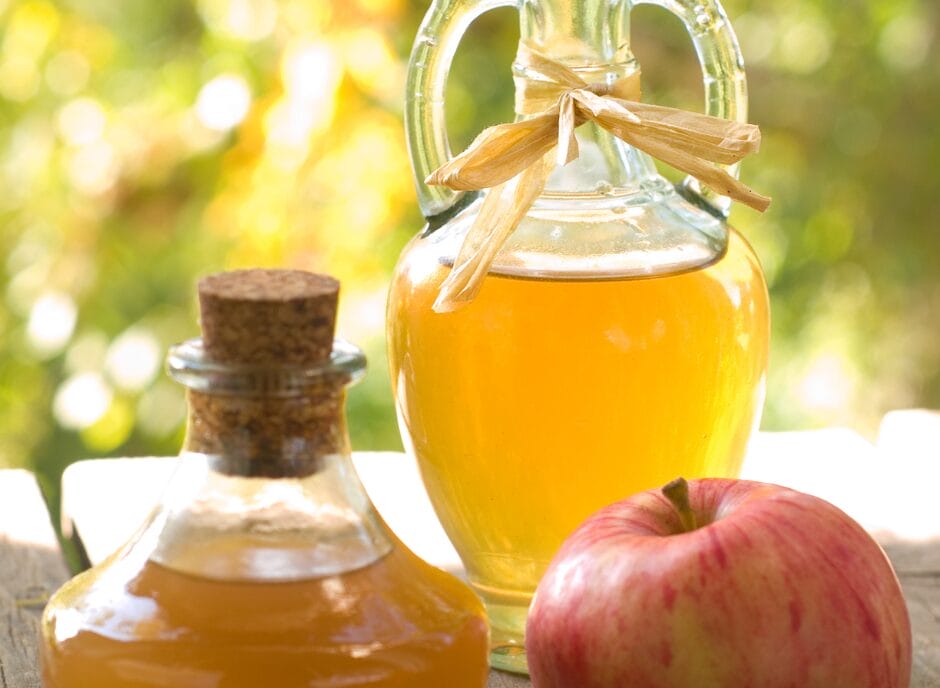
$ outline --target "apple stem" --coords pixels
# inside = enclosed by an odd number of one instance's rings
[[[676,510],[678,515],[684,532],[689,532],[697,529],[697,523],[695,515],[691,507],[689,499],[688,482],[682,477],[678,477],[660,489],[664,496],[672,503]]]

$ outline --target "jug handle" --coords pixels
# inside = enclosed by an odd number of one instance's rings
[[[452,158],[447,135],[444,105],[446,84],[452,60],[462,36],[471,23],[482,14],[498,7],[517,6],[517,0],[434,0],[418,31],[409,61],[404,109],[405,129],[415,177],[419,206],[423,214],[431,224],[442,214],[462,208],[480,192],[458,192],[443,186],[428,186],[424,180],[429,174]]]
[[[644,4],[654,5],[668,10],[681,20],[690,36],[702,70],[705,89],[705,114],[740,122],[747,122],[747,88],[742,55],[737,40],[725,11],[717,0],[632,0],[633,6]],[[702,187],[698,181],[691,177],[686,177],[679,188],[704,200],[726,219],[730,211],[731,200]],[[726,167],[731,175],[738,177],[739,164]]]

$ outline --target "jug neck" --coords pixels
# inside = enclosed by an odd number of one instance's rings
[[[629,35],[631,3],[627,0],[523,0],[520,10],[520,39],[538,51],[574,70],[588,83],[610,83],[639,71],[639,66],[630,49]],[[644,185],[662,182],[650,157],[592,123],[586,123],[576,131],[580,152],[579,158],[555,170],[549,179],[543,198],[575,194],[581,198],[585,194],[621,195],[636,192]],[[516,77],[528,77],[525,66],[514,62],[513,73]],[[516,119],[526,119],[523,114]]]
[[[638,68],[629,46],[629,16],[631,4],[628,0],[523,0],[520,10],[520,33],[521,39],[554,59],[580,71],[599,69],[602,73],[622,70],[628,73]]]

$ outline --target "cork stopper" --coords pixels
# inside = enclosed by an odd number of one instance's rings
[[[198,287],[203,334],[202,345],[209,359],[225,365],[258,369],[259,380],[274,370],[272,387],[261,384],[249,393],[234,394],[189,388],[189,418],[186,443],[187,450],[210,455],[213,470],[232,475],[274,478],[302,477],[319,471],[328,455],[349,452],[343,416],[344,386],[349,376],[336,370],[311,379],[301,393],[284,396],[274,392],[280,378],[275,371],[289,365],[307,369],[328,366],[332,352],[339,283],[332,277],[295,270],[253,269],[214,274],[200,280]]]
[[[295,270],[249,269],[214,274],[201,279],[198,285],[203,345],[212,359],[222,363],[254,365],[317,365],[327,361],[332,350],[338,298],[339,282],[330,276]]]

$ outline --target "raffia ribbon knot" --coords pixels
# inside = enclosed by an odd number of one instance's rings
[[[455,310],[475,297],[498,251],[542,191],[553,168],[577,159],[579,152],[574,129],[590,120],[629,144],[698,179],[706,187],[763,212],[769,205],[770,199],[750,189],[719,166],[733,164],[759,149],[760,130],[755,126],[677,109],[642,103],[638,72],[611,83],[587,83],[577,73],[521,42],[516,60],[527,76],[515,78],[517,113],[531,116],[525,120],[486,128],[464,151],[433,172],[425,182],[458,190],[490,189],[442,287],[433,308],[439,312]]]

